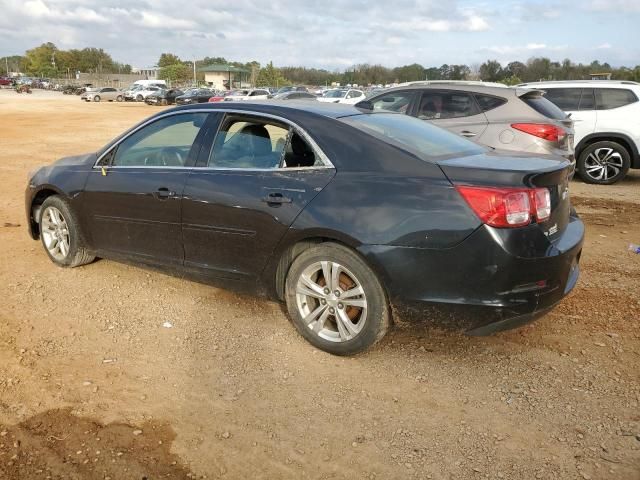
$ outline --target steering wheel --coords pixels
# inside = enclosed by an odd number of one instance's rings
[[[165,147],[160,150],[156,155],[158,162],[161,166],[184,166],[184,160],[181,152],[179,148],[175,147]]]

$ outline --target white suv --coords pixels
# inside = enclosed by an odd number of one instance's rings
[[[558,81],[526,83],[518,86],[540,89],[546,92],[546,98],[571,115],[574,121],[576,166],[578,173],[585,182],[596,184],[612,184],[624,178],[629,168],[640,168],[640,83],[626,81],[584,80],[586,81]]]

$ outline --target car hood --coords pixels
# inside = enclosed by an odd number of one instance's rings
[[[88,165],[93,166],[97,158],[95,151],[90,153],[88,153],[74,156],[64,157],[49,165],[49,167],[60,167],[77,166],[81,166]]]

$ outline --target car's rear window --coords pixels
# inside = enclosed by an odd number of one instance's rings
[[[472,155],[484,152],[484,148],[470,141],[427,122],[403,114],[381,113],[365,114],[339,118],[343,122],[379,139],[397,146],[421,158],[432,160],[448,157]]]
[[[527,105],[548,118],[558,120],[562,120],[567,118],[567,114],[559,108],[556,105],[539,94],[528,94],[520,97]]]

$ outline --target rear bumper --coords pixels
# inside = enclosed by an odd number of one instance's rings
[[[484,335],[519,326],[546,314],[573,289],[579,276],[579,262],[584,236],[584,224],[574,215],[561,235],[550,242],[538,228],[506,230],[483,226],[458,245],[449,249],[423,249],[387,246],[361,246],[360,251],[377,269],[385,284],[395,312],[404,319],[428,318],[442,325],[461,328],[474,335]]]

